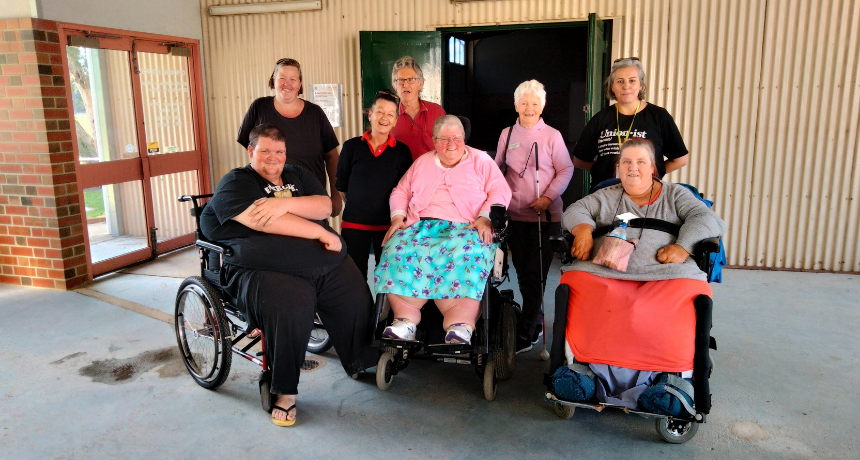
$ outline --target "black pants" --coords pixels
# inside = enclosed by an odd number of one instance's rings
[[[297,394],[300,373],[313,325],[314,311],[318,312],[347,374],[353,374],[375,365],[379,356],[378,349],[371,347],[373,300],[367,284],[352,260],[348,257],[338,266],[325,274],[307,278],[270,271],[227,266],[229,289],[247,311],[250,321],[262,330],[266,344],[267,358],[272,372],[271,393],[276,394]]]
[[[387,231],[362,230],[346,228],[341,228],[341,235],[347,245],[347,252],[352,258],[360,271],[366,280],[367,276],[368,262],[370,249],[373,249],[376,265],[379,265],[382,249],[382,242]]]
[[[519,287],[523,300],[523,314],[518,326],[518,335],[523,338],[532,339],[537,324],[542,320],[541,311],[541,276],[545,280],[552,261],[553,254],[548,240],[550,236],[560,232],[560,223],[555,222],[549,223],[541,222],[541,235],[543,254],[543,267],[540,266],[540,257],[538,231],[538,222],[509,221],[510,234],[507,243],[512,255],[512,262],[516,271]]]

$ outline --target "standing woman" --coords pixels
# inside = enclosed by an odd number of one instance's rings
[[[495,160],[505,174],[506,180],[512,191],[512,197],[508,212],[510,216],[508,246],[511,252],[523,301],[523,314],[518,326],[516,345],[518,353],[530,350],[542,331],[541,320],[541,279],[545,280],[552,260],[552,252],[549,242],[549,235],[559,234],[562,214],[562,202],[560,195],[566,190],[574,169],[570,156],[560,132],[546,124],[541,117],[546,101],[546,93],[544,85],[534,79],[519,84],[514,93],[515,107],[519,117],[515,124],[501,132]],[[537,161],[540,170],[538,174],[540,190],[536,190],[536,158],[539,154]],[[540,219],[540,234],[537,226]],[[539,247],[544,250],[540,255]]]
[[[343,144],[338,164],[336,185],[338,192],[345,196],[345,208],[341,225],[341,234],[347,245],[347,251],[366,279],[371,246],[378,266],[382,252],[382,242],[390,226],[389,195],[412,164],[412,156],[407,146],[393,137],[390,133],[398,118],[398,102],[396,96],[388,90],[378,92],[371,106],[369,115],[370,129],[361,136],[350,139]]]
[[[268,82],[269,88],[275,90],[275,97],[268,96],[256,99],[249,108],[243,120],[238,133],[237,142],[245,148],[249,145],[249,134],[254,127],[264,123],[275,124],[285,136],[287,155],[286,164],[298,165],[311,171],[321,184],[329,184],[332,191],[332,216],[338,216],[342,208],[342,200],[340,194],[334,192],[338,155],[337,148],[339,142],[329,121],[323,110],[317,105],[299,98],[303,93],[301,68],[298,61],[288,58],[278,60]]]
[[[446,114],[444,110],[440,105],[420,99],[420,93],[424,85],[424,77],[421,69],[414,59],[405,55],[394,63],[392,73],[392,84],[400,99],[399,114],[399,120],[391,134],[397,139],[408,146],[414,160],[427,152],[435,150],[432,135],[434,124],[437,118]]]
[[[573,163],[576,167],[591,171],[592,187],[607,179],[618,177],[617,166],[621,144],[629,138],[638,137],[650,140],[654,146],[656,155],[657,179],[688,164],[688,151],[673,118],[665,109],[645,101],[647,79],[640,60],[635,57],[615,59],[607,83],[607,99],[618,101],[609,107],[598,112],[586,125],[573,151],[574,158]]]

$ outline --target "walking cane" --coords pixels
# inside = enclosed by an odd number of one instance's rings
[[[540,291],[541,306],[543,349],[540,355],[541,360],[545,361],[549,359],[549,354],[546,349],[546,333],[544,313],[544,295],[545,283],[543,271],[542,252],[542,241],[541,218],[541,213],[538,211],[538,226],[539,248],[539,261],[540,265],[539,269],[540,275]],[[539,155],[537,142],[536,141],[533,145],[535,149],[535,160],[536,170],[535,177],[536,199],[540,199],[539,172]]]

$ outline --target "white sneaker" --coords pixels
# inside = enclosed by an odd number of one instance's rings
[[[384,329],[382,336],[383,338],[387,338],[401,340],[414,341],[415,337],[416,325],[410,321],[400,318],[395,318],[392,324]]]
[[[473,330],[473,327],[464,323],[457,323],[450,326],[446,329],[445,344],[468,344],[470,343]]]

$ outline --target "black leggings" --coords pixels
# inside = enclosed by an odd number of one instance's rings
[[[229,291],[235,294],[242,308],[246,309],[250,321],[262,330],[266,342],[267,356],[272,373],[271,392],[275,394],[296,394],[301,368],[313,326],[314,312],[318,313],[347,374],[353,374],[375,365],[379,356],[378,349],[371,347],[373,300],[366,281],[351,259],[347,258],[334,269],[322,275],[307,278],[277,272],[228,266]]]
[[[541,255],[539,249],[538,222],[509,221],[510,234],[507,243],[512,255],[512,262],[516,271],[519,287],[523,300],[522,310],[523,314],[518,326],[518,335],[524,339],[532,339],[537,324],[541,322],[541,276],[545,281],[553,258],[553,254],[549,241],[549,236],[560,233],[560,224],[556,222],[549,223],[541,222],[541,237],[543,253],[543,264],[541,268],[540,259]]]
[[[379,264],[382,250],[382,242],[387,231],[386,230],[378,231],[353,229],[349,228],[341,228],[341,235],[346,243],[347,247],[347,252],[351,257],[364,277],[367,278],[368,262],[371,247],[373,248],[376,266]]]

